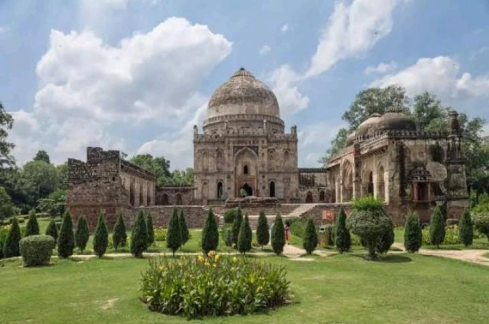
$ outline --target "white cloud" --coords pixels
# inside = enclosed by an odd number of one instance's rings
[[[11,29],[7,26],[0,26],[0,35],[3,34],[5,34],[9,32],[10,30]]]
[[[365,74],[384,74],[388,72],[390,72],[396,69],[397,68],[397,64],[393,61],[389,63],[380,63],[379,65],[375,66],[368,66],[364,71]]]
[[[289,25],[288,24],[284,24],[281,28],[282,33],[283,32],[287,32],[289,29]]]
[[[259,54],[261,55],[265,55],[269,53],[271,51],[271,47],[268,45],[263,45],[259,50]]]

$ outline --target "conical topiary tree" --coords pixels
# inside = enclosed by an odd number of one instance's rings
[[[151,214],[148,213],[146,221],[148,233],[148,246],[150,246],[154,244],[155,240],[154,229],[153,222]]]
[[[53,237],[55,244],[56,244],[58,236],[58,230],[55,222],[53,218],[48,225],[46,229],[46,230],[45,234],[50,236]]]
[[[131,235],[130,249],[132,255],[139,258],[142,257],[143,253],[147,248],[148,240],[148,236],[146,223],[144,217],[143,211],[140,211],[137,216]]]
[[[117,251],[118,248],[121,247],[125,246],[127,241],[127,236],[126,229],[122,213],[120,213],[117,221],[114,228],[113,233],[113,237],[112,235],[114,249]]]
[[[258,220],[257,230],[256,231],[257,241],[261,248],[269,243],[270,239],[270,235],[267,218],[264,212],[260,212],[260,214]]]
[[[283,251],[283,249],[285,245],[285,231],[283,222],[280,214],[277,214],[277,215],[274,222],[271,235],[271,240],[272,248],[276,255],[280,255]]]
[[[17,218],[14,217],[10,228],[6,238],[3,244],[3,257],[6,258],[20,256],[20,249],[19,245],[21,238],[21,234]]]
[[[74,245],[75,247],[74,241],[73,222],[70,213],[66,210],[63,220],[59,234],[57,244],[57,249],[59,257],[63,258],[67,258],[73,254]]]
[[[429,231],[430,237],[430,244],[435,245],[439,248],[439,245],[443,243],[445,236],[445,223],[444,218],[439,207],[436,207],[433,213],[431,218]]]
[[[168,223],[168,227],[167,231],[166,242],[167,247],[172,251],[173,257],[175,256],[175,252],[181,247],[181,242],[182,238],[180,228],[179,211],[175,208],[174,207],[172,216],[170,219]]]
[[[87,220],[85,216],[81,215],[78,220],[77,224],[77,228],[75,234],[75,243],[82,253],[85,249],[90,235]]]
[[[108,231],[105,220],[105,215],[104,213],[100,213],[98,220],[97,226],[94,233],[93,245],[94,253],[100,258],[104,255],[107,249],[108,245]]]
[[[303,248],[306,250],[307,254],[311,254],[316,248],[318,244],[318,239],[316,229],[314,223],[312,219],[309,219],[306,226],[304,235],[303,240]]]
[[[219,238],[218,227],[217,222],[212,209],[209,209],[204,225],[202,235],[202,249],[204,254],[208,254],[211,251],[215,251],[219,244]]]
[[[252,244],[251,246],[252,240],[252,231],[249,222],[248,216],[246,215],[243,222],[242,221],[238,240],[238,251],[242,253],[245,253],[251,250]]]
[[[35,235],[39,235],[40,233],[39,225],[37,219],[36,215],[35,210],[31,210],[28,221],[26,225],[25,237]]]
[[[470,212],[467,208],[462,214],[459,225],[459,236],[461,241],[464,245],[466,247],[472,244],[473,240],[473,225]]]
[[[346,226],[346,214],[342,206],[337,217],[335,228],[334,227],[335,233],[335,242],[336,248],[340,254],[350,251],[351,245],[351,236],[349,231]]]
[[[238,240],[239,234],[240,229],[243,218],[242,213],[240,208],[238,207],[236,212],[236,216],[233,223],[232,228],[232,243],[233,247],[237,247]]]
[[[180,210],[179,217],[179,226],[181,234],[181,246],[185,245],[185,243],[187,243],[190,237],[189,229],[188,228],[183,210]]]
[[[419,217],[417,213],[412,213],[408,218],[405,225],[404,240],[404,247],[409,253],[413,253],[418,252],[422,245],[422,230]]]
[[[391,218],[386,214],[387,217],[386,222],[388,223],[388,227],[386,231],[385,231],[377,245],[377,251],[382,254],[387,253],[394,242],[394,237],[395,235],[394,230],[394,226]]]

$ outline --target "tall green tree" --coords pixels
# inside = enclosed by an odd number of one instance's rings
[[[146,223],[144,217],[143,211],[140,211],[137,216],[131,235],[130,249],[133,256],[140,258],[143,256],[143,252],[147,250],[148,244],[148,235]]]
[[[48,154],[45,150],[39,150],[36,154],[34,158],[33,157],[33,161],[42,161],[48,164],[50,164],[50,158]]]
[[[157,186],[159,187],[167,185],[174,185],[178,186],[187,185],[191,185],[193,182],[193,168],[188,168],[185,170],[176,170],[170,173],[170,161],[165,159],[164,157],[154,157],[149,154],[140,154],[133,156],[130,160],[131,162],[145,169],[154,173],[156,177],[157,181]]]
[[[104,213],[100,213],[98,220],[97,226],[94,233],[93,247],[95,255],[96,255],[100,258],[104,255],[107,249],[108,245],[108,231],[105,220],[105,215]]]
[[[335,241],[336,249],[341,253],[350,251],[351,243],[351,236],[349,231],[346,226],[346,214],[342,206],[337,217],[336,224],[334,230],[336,231],[335,236]]]
[[[79,248],[82,253],[85,249],[89,239],[90,234],[88,224],[85,215],[81,215],[78,219],[77,223],[77,227],[75,233],[75,245]]]
[[[25,236],[39,235],[40,233],[39,225],[37,219],[35,210],[31,210],[30,215],[29,213],[29,218],[27,223],[26,228]]]
[[[238,251],[244,254],[249,251],[251,250],[252,244],[251,246],[252,240],[252,231],[249,222],[248,215],[245,215],[244,221],[242,223],[240,229],[238,240]]]
[[[306,226],[304,235],[303,240],[303,248],[306,250],[307,254],[311,254],[316,248],[318,244],[318,239],[316,229],[314,223],[312,219],[309,219]]]
[[[285,244],[285,233],[284,224],[282,218],[280,214],[277,214],[277,215],[274,222],[271,235],[271,243],[273,251],[278,255],[282,254]]]
[[[236,212],[236,216],[233,222],[232,229],[232,244],[235,246],[233,247],[237,247],[238,240],[239,234],[240,229],[243,218],[242,213],[240,208],[238,207],[237,211]]]
[[[155,242],[155,237],[154,230],[153,221],[152,217],[150,213],[148,213],[146,223],[147,223],[148,233],[148,245],[150,246],[154,244]]]
[[[18,220],[14,217],[10,228],[4,243],[3,244],[3,257],[6,258],[20,256],[20,249],[19,245],[21,238],[21,234],[19,225]]]
[[[12,149],[14,148],[14,144],[7,142],[8,133],[12,128],[14,120],[12,116],[6,112],[1,102],[0,103],[0,169],[4,169],[8,167],[11,167],[15,165],[15,160],[11,154]]]
[[[175,252],[181,247],[182,243],[182,237],[180,229],[179,213],[177,208],[174,208],[172,216],[169,221],[168,226],[166,240],[167,247],[172,251],[173,257],[175,256]]]
[[[186,244],[184,243],[187,243],[190,237],[190,233],[186,222],[185,215],[183,209],[180,209],[179,216],[179,226],[181,233],[181,244],[182,246]]]
[[[6,190],[3,186],[0,186],[0,220],[13,216],[15,212],[14,205],[9,195]]]
[[[420,221],[419,217],[417,213],[413,213],[409,215],[408,220],[406,220],[404,236],[404,246],[406,250],[410,253],[418,252],[422,245],[422,230]]]
[[[202,236],[202,249],[204,254],[208,254],[211,251],[215,251],[219,244],[219,236],[218,227],[217,223],[216,218],[211,208],[210,208],[206,217],[203,229]]]
[[[430,243],[437,246],[439,249],[439,245],[443,243],[445,236],[445,223],[444,218],[439,207],[436,207],[432,215],[430,223],[430,227],[429,231],[430,237]]]
[[[113,245],[116,252],[118,248],[121,247],[125,246],[127,241],[127,237],[126,228],[122,213],[120,213],[117,221],[114,228],[113,233]]]
[[[467,208],[462,214],[459,225],[459,235],[460,239],[464,245],[466,247],[473,244],[473,231],[474,230],[470,212]]]
[[[25,164],[19,175],[19,186],[26,197],[27,203],[34,207],[35,207],[39,199],[46,198],[59,187],[59,179],[60,179],[58,171],[56,167],[43,161],[32,161]]]
[[[46,230],[45,234],[50,236],[53,237],[55,244],[57,243],[58,234],[58,230],[55,222],[54,219],[51,219],[46,229]]]
[[[67,258],[73,254],[73,250],[75,245],[74,242],[73,221],[70,213],[66,210],[63,220],[59,234],[57,242],[57,249],[59,257],[63,258]]]
[[[268,244],[270,239],[270,235],[267,217],[266,216],[264,212],[260,212],[259,218],[258,219],[258,223],[256,232],[257,240],[258,244],[261,246],[262,250],[264,246]]]

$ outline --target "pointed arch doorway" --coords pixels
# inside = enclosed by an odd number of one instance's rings
[[[246,192],[247,196],[253,196],[253,188],[249,185],[247,184],[249,183],[245,183],[241,188],[242,189]]]

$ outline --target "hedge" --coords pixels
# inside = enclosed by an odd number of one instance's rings
[[[53,237],[46,235],[32,235],[22,239],[20,242],[20,251],[23,261],[23,265],[27,267],[36,266],[48,265],[50,260],[55,243]]]

